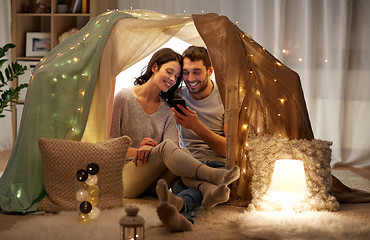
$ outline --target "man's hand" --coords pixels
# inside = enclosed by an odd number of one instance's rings
[[[196,134],[211,148],[216,152],[222,156],[226,157],[226,138],[213,132],[209,129],[200,121],[196,112],[188,107],[185,108],[180,105],[177,106],[184,112],[184,116],[178,112],[173,108],[172,108],[174,119],[175,117],[176,122],[182,126],[191,130]]]
[[[177,106],[183,111],[184,115],[180,113],[173,108],[172,107],[173,115],[177,123],[181,125],[181,126],[189,129],[194,130],[195,127],[199,126],[201,123],[196,112],[188,107],[184,108],[183,106],[179,105]]]
[[[136,154],[133,160],[133,161],[136,167],[138,163],[136,162],[141,161],[143,165],[144,164],[147,162],[148,158],[149,155],[154,146],[146,145],[144,145],[137,149]]]

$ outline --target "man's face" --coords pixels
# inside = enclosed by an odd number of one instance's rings
[[[212,67],[211,67],[207,70],[205,65],[203,64],[203,60],[198,60],[192,61],[188,58],[184,58],[183,63],[183,79],[189,91],[189,93],[194,95],[201,94],[203,95],[204,92],[209,90],[209,85],[211,85],[210,80],[210,75],[211,75],[213,71]],[[212,88],[211,86],[211,90],[212,92]],[[205,95],[207,96],[209,93]]]

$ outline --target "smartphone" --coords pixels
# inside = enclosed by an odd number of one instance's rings
[[[179,104],[185,108],[186,108],[186,104],[184,99],[173,99],[173,103],[175,110],[179,112],[180,114],[184,115],[183,111],[177,106]]]

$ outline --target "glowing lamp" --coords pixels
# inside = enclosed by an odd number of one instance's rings
[[[144,240],[144,220],[141,216],[137,215],[139,208],[134,205],[130,205],[126,207],[125,208],[126,215],[119,220],[120,227],[121,231],[121,239],[124,240]]]
[[[269,191],[271,198],[273,202],[281,204],[284,210],[292,211],[293,204],[298,202],[302,200],[306,191],[306,185],[304,167],[303,162],[299,160],[285,159],[276,160],[271,182]]]

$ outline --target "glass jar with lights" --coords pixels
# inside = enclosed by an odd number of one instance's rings
[[[139,211],[138,207],[134,205],[130,205],[126,207],[125,208],[126,215],[122,217],[119,221],[121,234],[121,240],[144,240],[145,237],[144,226],[145,221],[144,220],[141,216],[137,215]]]

